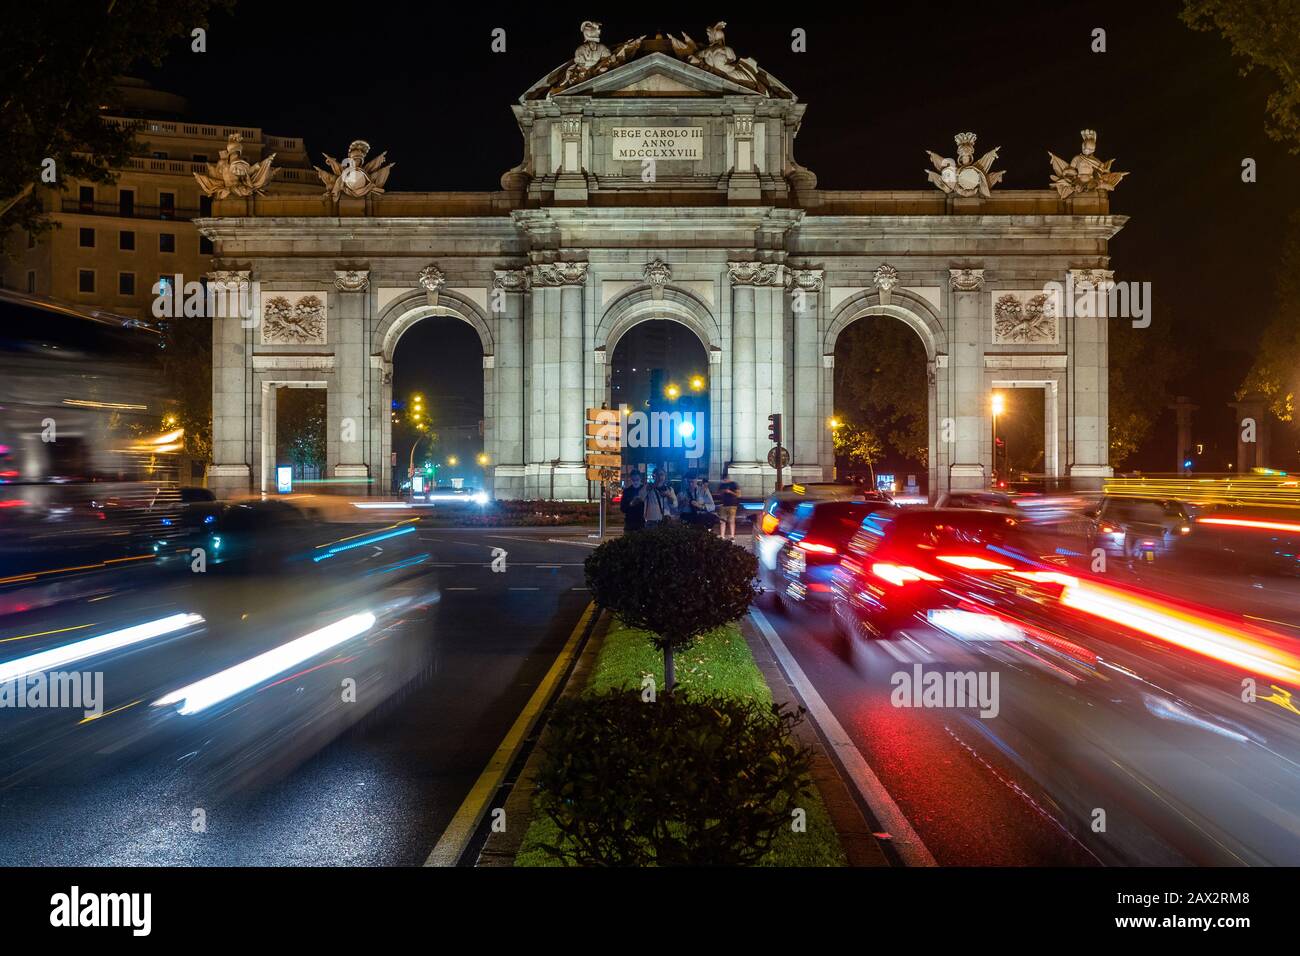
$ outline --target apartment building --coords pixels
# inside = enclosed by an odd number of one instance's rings
[[[268,194],[314,194],[323,189],[300,138],[273,136],[256,127],[218,125],[191,121],[186,100],[130,78],[120,81],[121,103],[103,122],[138,128],[136,153],[120,171],[115,185],[72,182],[67,190],[43,189],[43,198],[56,226],[37,240],[23,233],[9,236],[9,254],[2,263],[3,287],[135,317],[150,316],[155,285],[161,277],[185,276],[187,281],[200,278],[211,269],[212,243],[199,235],[191,220],[211,214],[211,200],[203,196],[192,174],[215,162],[233,132],[243,135],[243,156],[253,163],[274,152],[277,172],[267,189]]]

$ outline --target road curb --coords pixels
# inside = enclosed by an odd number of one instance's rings
[[[841,797],[848,797],[876,851],[883,856],[883,851],[860,808],[864,805],[882,830],[889,834],[890,845],[905,866],[934,867],[936,862],[891,796],[805,675],[799,665],[760,610],[751,607],[747,621],[760,633],[761,639],[745,634],[752,646],[759,643],[770,652],[783,686],[790,690],[794,700],[807,708],[810,725],[817,727],[814,736],[827,747],[821,751],[831,763],[838,786],[834,810],[830,799],[826,801],[837,829],[841,824],[835,814],[841,807]],[[846,813],[845,824],[852,840],[858,840],[857,824]],[[861,797],[861,805],[853,796],[854,790]],[[865,848],[856,846],[854,852],[865,852]]]
[[[504,804],[506,827],[504,831],[490,832],[475,864],[479,867],[512,867],[532,818],[532,806],[536,789],[535,779],[542,760],[542,748],[536,745],[546,737],[549,724],[544,722],[529,740],[530,751],[526,761],[516,780],[512,783]],[[579,694],[585,688],[613,617],[597,609],[588,625],[586,638],[576,662],[554,700],[569,699]]]
[[[888,867],[890,863],[834,762],[825,747],[810,712],[809,717],[796,730],[797,740],[813,750],[812,779],[820,794],[845,853],[850,867]],[[788,680],[767,642],[754,625],[753,620],[748,616],[742,618],[740,630],[750,648],[756,663],[771,692],[773,703],[807,707]]]
[[[469,792],[426,860],[425,866],[458,866],[503,785],[507,785],[509,773],[527,746],[534,742],[535,733],[543,715],[555,697],[557,683],[561,685],[561,694],[567,691],[573,680],[572,666],[575,656],[581,663],[583,650],[601,613],[594,603],[589,603],[564,646]],[[506,811],[507,833],[511,822],[521,818],[512,816],[507,802]],[[526,807],[522,819],[527,820]]]

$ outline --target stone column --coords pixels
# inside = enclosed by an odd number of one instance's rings
[[[793,269],[786,272],[785,283],[790,292],[791,310],[793,318],[793,390],[791,398],[792,420],[787,440],[793,464],[791,479],[822,479],[818,446],[823,433],[830,426],[821,413],[820,377],[819,300],[824,281],[823,269]]]
[[[251,348],[260,314],[257,303],[252,301],[248,271],[216,271],[209,274],[209,299],[215,307],[212,322],[213,348],[212,366],[213,398],[213,462],[208,471],[208,486],[221,497],[251,491],[252,433],[250,383]]]
[[[731,455],[733,464],[757,467],[756,434],[759,424],[755,421],[756,407],[755,348],[755,312],[754,281],[760,263],[730,262],[728,268],[732,285],[732,341],[731,345],[732,379],[732,406],[733,418]]]
[[[1229,403],[1236,411],[1237,473],[1246,474],[1254,467],[1270,467],[1269,428],[1270,423],[1267,397],[1259,393],[1250,393],[1238,401]]]
[[[584,396],[583,293],[587,272],[585,263],[579,265],[566,276],[561,292],[560,367],[560,457],[565,465],[581,465],[584,461]]]
[[[761,199],[761,187],[757,174],[755,150],[755,116],[751,114],[739,114],[733,117],[731,133],[734,162],[728,182],[728,201],[735,203],[758,203]]]
[[[953,394],[951,403],[953,447],[948,486],[953,490],[984,488],[989,478],[983,460],[981,448],[984,435],[991,427],[990,401],[984,387],[981,307],[984,285],[984,269],[950,269],[950,291],[951,329],[949,382]]]
[[[366,380],[368,372],[367,337],[367,308],[369,292],[369,270],[337,270],[334,283],[338,291],[337,332],[334,349],[336,363],[334,380],[338,393],[337,402],[326,401],[330,412],[337,410],[337,420],[328,421],[329,435],[338,442],[338,459],[332,472],[335,478],[358,478],[358,486],[353,493],[364,492],[369,473],[364,444],[368,419]]]
[[[1068,285],[1073,289],[1094,293],[1086,297],[1096,306],[1085,310],[1089,315],[1068,315],[1063,319],[1069,336],[1071,445],[1068,451],[1072,484],[1096,484],[1113,473],[1109,463],[1108,406],[1108,294],[1113,285],[1113,271],[1100,269],[1086,270],[1070,270]],[[1069,298],[1077,298],[1072,291]]]
[[[525,459],[524,438],[525,405],[524,384],[524,299],[531,285],[527,270],[497,270],[494,275],[493,308],[498,317],[497,357],[495,370],[497,395],[496,461],[492,462],[495,479],[494,489],[497,497],[521,497]]]

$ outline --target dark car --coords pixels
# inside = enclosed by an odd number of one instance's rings
[[[188,561],[193,548],[205,548],[209,546],[211,536],[215,533],[221,516],[227,509],[227,505],[213,500],[197,500],[182,506],[171,513],[160,517],[151,547],[161,563],[177,559]]]
[[[1109,557],[1117,557],[1126,561],[1153,560],[1158,556],[1170,556],[1180,541],[1192,532],[1193,522],[1186,506],[1177,500],[1135,497],[1106,496],[1093,514],[1088,543],[1089,551],[1100,547]]]
[[[802,501],[796,507],[777,554],[774,568],[759,567],[763,586],[772,591],[783,601],[827,606],[832,598],[831,576],[849,542],[860,529],[863,521],[871,513],[895,507],[886,501]]]
[[[1057,563],[1046,564],[1035,541],[1015,518],[994,512],[972,510],[900,509],[876,511],[865,518],[832,576],[832,608],[836,627],[845,635],[880,639],[929,628],[947,632],[961,626],[975,633],[982,627],[996,633],[1000,619],[992,612],[1000,602],[1013,601],[1017,593],[1014,572],[1041,571],[1045,566],[1058,567]]]
[[[266,500],[229,505],[218,517],[208,534],[207,563],[227,571],[249,572],[278,571],[297,565],[309,564],[313,557],[313,550],[321,533],[316,523],[300,509],[282,501]]]
[[[803,504],[811,502],[837,500],[845,501],[862,500],[862,495],[854,485],[840,482],[816,482],[792,485],[788,490],[775,492],[764,501],[760,512],[756,512],[752,525],[753,550],[760,563],[760,579],[764,571],[775,572],[780,551],[795,520],[796,510]]]

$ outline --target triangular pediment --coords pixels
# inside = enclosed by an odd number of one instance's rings
[[[730,95],[765,95],[756,90],[699,67],[684,62],[664,53],[655,52],[637,58],[554,94],[556,98],[569,96],[614,97],[720,97]]]

